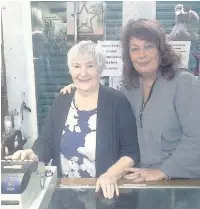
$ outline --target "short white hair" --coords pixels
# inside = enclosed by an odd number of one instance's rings
[[[99,73],[103,73],[102,72],[105,67],[105,56],[102,49],[100,45],[93,42],[93,41],[87,40],[89,41],[81,41],[77,44],[72,47],[68,52],[67,57],[67,61],[69,69],[71,72],[72,65],[72,61],[74,58],[75,60],[77,56],[79,56],[87,54],[91,54],[93,58],[99,72]]]

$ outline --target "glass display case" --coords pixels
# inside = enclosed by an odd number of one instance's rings
[[[59,183],[53,194],[50,204],[48,209],[116,209],[200,209],[200,180],[175,180],[163,181],[149,182],[134,184],[127,180],[123,180],[119,182],[120,196],[112,199],[105,199],[102,193],[95,193],[95,179],[60,179]]]

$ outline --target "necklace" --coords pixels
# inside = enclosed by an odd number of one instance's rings
[[[153,90],[155,84],[158,78],[157,76],[156,80],[155,80],[150,88],[151,88],[148,96],[146,100],[145,99],[144,92],[143,93],[142,106],[141,104],[140,112],[139,117],[140,115],[140,122],[141,128],[143,128],[143,124],[142,119],[143,113],[146,106],[151,97]],[[141,80],[142,84],[142,86],[143,92],[144,90],[144,88],[143,83]]]

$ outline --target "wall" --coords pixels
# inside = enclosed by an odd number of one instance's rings
[[[8,106],[7,93],[6,76],[5,66],[4,53],[4,46],[3,35],[2,24],[2,20],[1,23],[1,137],[4,131],[4,118],[7,114],[8,116]]]
[[[22,123],[22,132],[25,137],[30,137],[26,143],[25,148],[32,146],[33,142],[37,137],[37,118],[36,109],[35,92],[34,71],[32,49],[31,19],[30,6],[28,1],[10,1],[2,3],[2,14],[4,38],[4,49],[6,73],[7,86],[8,100],[8,108],[9,112],[11,112],[16,109],[19,112],[23,100],[31,109],[31,113],[24,111],[24,119]],[[21,95],[25,92],[24,96]]]
[[[140,18],[145,18],[155,20],[156,18],[156,1],[124,1],[123,4],[123,25],[124,25],[129,21],[127,20],[132,19],[136,20]]]

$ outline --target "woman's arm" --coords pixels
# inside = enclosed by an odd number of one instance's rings
[[[123,177],[126,173],[126,171],[124,171],[128,168],[132,168],[130,167],[134,166],[134,162],[132,158],[125,156],[123,157],[122,157],[112,166],[108,169],[106,173],[107,173],[107,175],[111,176],[117,180],[115,181],[117,181]]]
[[[118,189],[117,182],[120,178],[126,174],[126,169],[131,167],[137,163],[138,163],[139,159],[139,148],[137,138],[137,134],[136,123],[131,106],[127,99],[124,95],[121,95],[116,103],[117,112],[118,128],[119,137],[115,140],[119,140],[119,157],[118,161],[107,170],[104,174],[100,176],[98,180],[97,179],[96,191],[100,191],[99,190],[101,187],[106,198],[112,198],[114,195],[114,191],[118,195],[119,195],[119,191]]]
[[[125,169],[133,166],[139,162],[139,147],[138,143],[137,132],[136,121],[130,104],[125,96],[123,95],[117,103],[118,124],[119,131],[120,149],[120,157],[118,161],[112,166],[108,169],[107,173],[112,174],[117,180],[121,178],[126,172]]]
[[[54,122],[54,112],[57,105],[59,95],[54,101],[51,107],[50,108],[46,118],[44,124],[41,135],[38,138],[33,145],[32,149],[34,153],[38,156],[39,160],[45,163],[47,165],[52,158],[53,156],[53,140]]]
[[[126,96],[123,95],[122,99],[117,103],[117,109],[119,125],[119,131],[120,137],[119,135],[120,145],[120,157],[128,157],[132,159],[133,161],[133,165],[135,165],[138,163],[139,163],[140,158],[140,154],[139,149],[137,131],[136,120],[132,110],[131,105],[126,97]]]
[[[174,106],[179,119],[182,130],[182,136],[181,140],[179,144],[170,157],[161,165],[161,169],[167,176],[177,178],[200,178],[200,84],[198,80],[190,73],[187,72],[179,75],[179,81],[176,90],[174,100]]]

